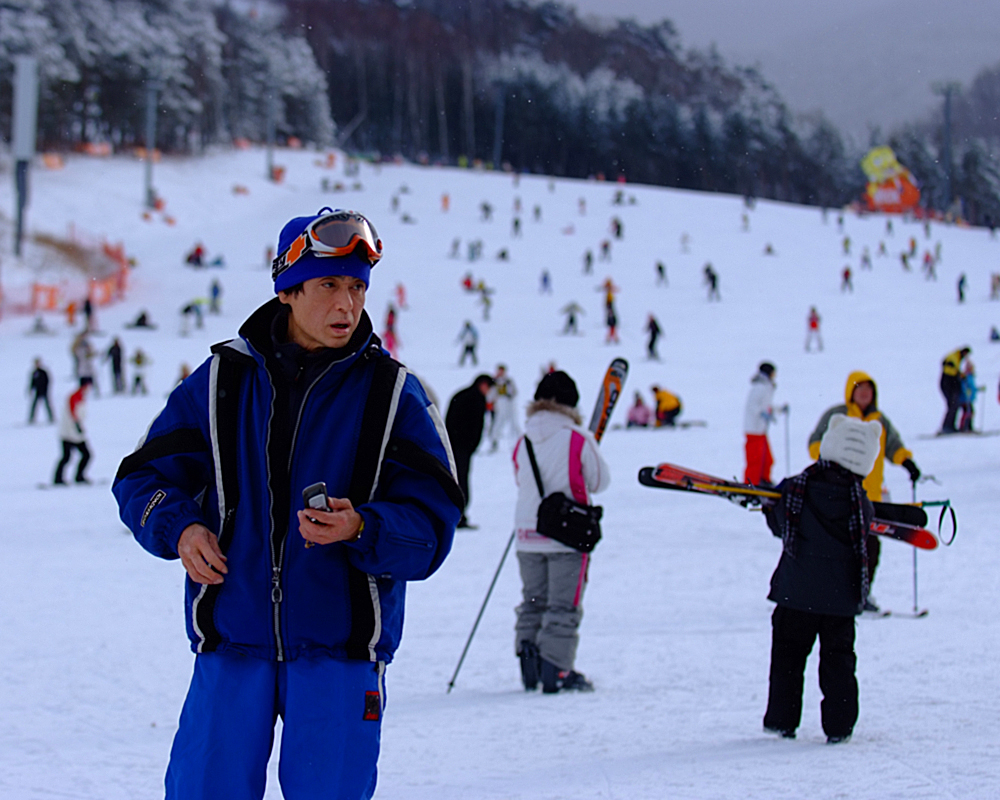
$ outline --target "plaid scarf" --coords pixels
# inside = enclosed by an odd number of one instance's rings
[[[782,524],[783,551],[791,558],[795,558],[796,542],[800,528],[801,516],[805,501],[807,481],[815,475],[829,469],[833,469],[850,475],[852,479],[850,487],[852,509],[848,522],[849,534],[853,549],[860,563],[861,602],[864,603],[868,596],[870,583],[865,538],[871,520],[866,520],[864,501],[866,496],[862,484],[863,478],[854,474],[834,462],[826,460],[819,460],[805,469],[802,473],[786,480],[785,493],[785,517]]]

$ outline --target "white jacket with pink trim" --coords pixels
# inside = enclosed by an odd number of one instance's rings
[[[569,416],[556,410],[542,409],[530,415],[525,423],[525,434],[531,441],[545,493],[550,494],[561,491],[579,502],[591,504],[590,495],[604,490],[610,485],[610,471],[591,432],[575,423]],[[513,458],[518,494],[515,516],[516,545],[518,550],[529,552],[576,552],[570,548],[536,532],[538,506],[541,501],[522,435],[514,449]]]

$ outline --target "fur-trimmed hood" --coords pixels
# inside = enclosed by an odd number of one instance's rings
[[[580,414],[576,409],[556,402],[550,399],[534,400],[526,407],[526,417],[530,417],[540,411],[549,411],[564,415],[578,425],[582,425],[582,418]]]

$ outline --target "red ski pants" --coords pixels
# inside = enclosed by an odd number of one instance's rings
[[[746,461],[745,482],[754,485],[759,485],[763,482],[771,483],[771,468],[773,464],[773,459],[766,434],[746,434]]]

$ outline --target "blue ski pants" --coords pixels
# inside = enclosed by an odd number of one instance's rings
[[[173,744],[165,782],[167,800],[260,800],[263,796],[277,717],[283,720],[278,773],[285,800],[367,800],[375,792],[382,712],[385,704],[383,664],[327,658],[303,658],[281,663],[230,654],[209,653],[196,656],[194,673]]]

